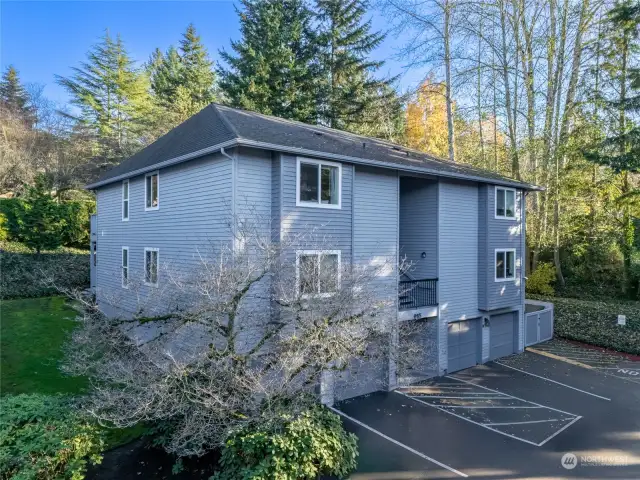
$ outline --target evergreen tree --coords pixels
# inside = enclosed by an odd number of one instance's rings
[[[19,216],[18,223],[20,227],[19,236],[24,244],[35,251],[39,255],[42,250],[52,250],[58,248],[62,243],[65,223],[62,214],[61,206],[56,202],[50,194],[50,186],[42,175],[37,177],[34,186],[27,186],[23,207],[18,210]]]
[[[149,63],[152,90],[160,104],[171,114],[175,116],[175,123],[184,120],[215,100],[215,73],[213,69],[213,64],[192,23],[183,35],[178,50],[172,45],[164,55],[158,50],[155,51]]]
[[[29,95],[21,83],[19,79],[17,70],[10,64],[5,71],[0,82],[0,108],[5,112],[23,117],[28,124],[32,125],[35,121],[35,117],[33,109],[30,103]]]
[[[632,265],[635,231],[634,216],[640,215],[640,190],[634,189],[631,177],[631,172],[640,172],[640,125],[633,123],[632,116],[640,111],[640,69],[633,67],[632,59],[640,50],[638,43],[640,20],[640,3],[632,0],[623,0],[615,5],[607,14],[604,38],[608,53],[603,68],[607,75],[609,98],[604,99],[613,127],[610,134],[598,147],[597,152],[588,152],[587,157],[593,161],[610,167],[620,175],[620,182],[618,203],[620,207],[620,229],[618,233],[618,243],[623,256],[624,270],[622,288],[625,293],[631,293]]]
[[[73,68],[74,75],[69,78],[57,76],[58,83],[66,88],[72,97],[71,103],[79,107],[81,113],[76,119],[91,130],[97,139],[97,153],[109,163],[131,154],[145,142],[145,132],[149,115],[152,107],[149,92],[149,80],[146,72],[138,70],[126,51],[120,36],[113,40],[107,32],[100,42],[88,52],[87,61],[82,63],[80,67]]]
[[[317,52],[317,39],[312,27],[312,13],[302,0],[241,0],[243,10],[237,10],[240,20],[242,39],[231,43],[235,55],[224,51],[219,52],[230,69],[220,68],[220,86],[230,103],[234,106],[290,119],[313,123],[317,121],[317,107],[318,65],[315,59]]]
[[[385,35],[378,32],[371,32],[371,21],[365,21],[366,5],[363,0],[316,0],[316,7],[319,24],[319,42],[321,49],[322,80],[320,101],[321,119],[322,123],[334,128],[350,130],[362,130],[361,124],[375,119],[377,109],[395,96],[395,91],[390,88],[390,81],[377,80],[373,76],[376,70],[382,66],[384,62],[368,60],[368,56],[383,40]]]

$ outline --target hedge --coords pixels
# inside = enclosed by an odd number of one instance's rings
[[[640,302],[634,301],[599,301],[583,300],[555,297],[537,297],[554,303],[554,336],[607,348],[626,353],[640,355]],[[626,326],[617,325],[617,315],[626,315]]]
[[[61,248],[51,252],[44,252],[38,257],[30,252],[28,248],[18,243],[0,241],[0,299],[39,297],[57,293],[56,288],[46,283],[45,279],[53,279],[58,287],[69,289],[84,289],[88,287],[90,282],[90,258],[89,251],[69,248]]]

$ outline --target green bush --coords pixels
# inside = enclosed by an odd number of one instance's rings
[[[47,208],[51,211],[49,217],[55,213],[55,225],[60,228],[56,235],[65,247],[88,248],[90,233],[90,215],[95,213],[95,201],[91,199],[79,201],[66,201],[61,203],[47,202]],[[23,198],[12,198],[8,199],[0,199],[0,240],[6,240],[24,243],[30,237],[28,221],[30,214],[30,206]]]
[[[273,429],[262,427],[247,428],[231,436],[226,443],[220,460],[221,470],[214,478],[218,480],[262,480],[270,479],[283,480],[314,479],[321,475],[334,475],[342,479],[355,469],[357,457],[357,437],[345,431],[338,416],[322,406],[316,406],[296,418],[284,417],[281,426]]]
[[[62,232],[62,244],[69,247],[84,248],[88,248],[90,241],[90,215],[95,213],[95,201],[87,201],[79,202],[75,201],[73,202],[65,202],[60,204],[61,214],[64,224]]]
[[[8,240],[9,235],[6,215],[0,210],[0,241],[4,241]]]
[[[90,257],[88,251],[66,248],[60,248],[53,251],[43,252],[39,257],[35,255],[24,245],[17,243],[0,241],[0,263],[1,267],[0,282],[0,299],[38,297],[57,293],[56,287],[67,289],[84,289],[88,287],[90,282]],[[55,286],[49,281],[53,281]]]
[[[70,398],[62,396],[49,396],[38,394],[21,395],[0,397],[0,479],[28,480],[70,479],[77,480],[84,478],[88,463],[96,464],[101,462],[104,443],[102,430],[79,415]]]
[[[582,342],[627,353],[640,355],[640,302],[628,301],[592,301],[553,297],[538,297],[554,303],[554,334],[559,337]],[[627,326],[617,326],[617,318],[619,314],[626,315]]]
[[[21,199],[15,198],[4,198],[0,200],[0,212],[5,218],[6,222],[4,225],[4,229],[6,233],[6,240],[18,242],[21,241],[20,233],[22,226],[20,219],[22,218],[24,209],[24,203]]]
[[[556,280],[556,274],[554,265],[550,263],[539,263],[537,268],[531,273],[527,275],[526,284],[526,289],[527,293],[547,295],[552,295],[555,293],[553,285]]]

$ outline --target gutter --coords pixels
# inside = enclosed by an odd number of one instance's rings
[[[258,148],[332,160],[337,160],[350,163],[396,170],[401,172],[431,174],[440,177],[472,181],[494,185],[513,187],[525,190],[545,191],[542,187],[510,180],[492,179],[462,173],[446,172],[428,167],[412,166],[397,164],[392,165],[385,162],[355,157],[269,143],[240,138],[236,138],[228,141],[146,167],[87,185],[83,188],[90,190],[112,183],[190,160],[212,153],[220,153],[226,157],[225,148],[240,146]]]

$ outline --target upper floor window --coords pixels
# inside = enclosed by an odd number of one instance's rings
[[[338,163],[319,161],[308,159],[298,159],[297,166],[297,206],[312,206],[324,208],[341,208],[341,192],[342,166]]]
[[[159,249],[155,248],[144,248],[145,260],[144,264],[145,280],[145,284],[152,286],[158,286],[158,281]]]
[[[495,218],[515,219],[515,190],[510,188],[496,187],[495,192]]]
[[[495,281],[506,281],[515,279],[515,249],[495,249],[495,264],[496,266]]]
[[[158,171],[145,175],[145,195],[146,201],[145,206],[145,210],[154,210],[159,208],[159,174]]]
[[[128,221],[129,217],[129,180],[124,180],[122,183],[122,221]]]
[[[122,285],[124,288],[128,288],[129,278],[129,247],[122,247]]]
[[[341,253],[338,249],[334,251],[298,251],[296,256],[297,278],[297,285],[298,291],[303,297],[316,296],[330,296],[338,290],[340,282]]]

